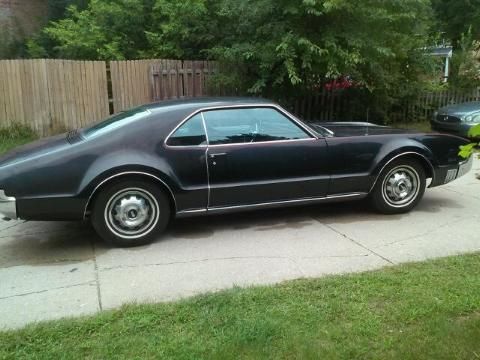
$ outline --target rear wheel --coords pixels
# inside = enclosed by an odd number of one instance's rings
[[[147,181],[137,180],[128,180],[113,184],[103,189],[94,202],[92,214],[92,224],[99,235],[107,242],[120,247],[126,247],[142,245],[152,242],[159,234],[165,230],[170,218],[169,200],[163,191],[155,185]]]
[[[415,160],[407,159],[399,159],[389,164],[382,172],[379,177],[371,194],[371,201],[375,209],[386,214],[394,214],[408,212],[416,206],[423,196],[426,188],[426,178],[425,171],[422,165]]]

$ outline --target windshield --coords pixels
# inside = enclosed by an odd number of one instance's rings
[[[118,113],[88,128],[83,131],[83,135],[87,138],[93,137],[110,131],[131,122],[147,116],[151,113],[149,110],[142,107],[138,107],[129,110]]]

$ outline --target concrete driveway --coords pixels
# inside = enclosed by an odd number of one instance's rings
[[[415,211],[405,215],[385,216],[374,213],[362,202],[285,209],[179,220],[172,224],[168,233],[152,245],[130,249],[109,248],[100,241],[87,223],[0,222],[0,328],[12,328],[36,321],[94,313],[100,310],[114,308],[128,302],[167,301],[204,292],[238,286],[276,283],[284,280],[374,269],[398,263],[480,250],[480,181],[473,176],[480,171],[480,161],[475,160],[473,172],[446,186],[428,190],[423,201]]]

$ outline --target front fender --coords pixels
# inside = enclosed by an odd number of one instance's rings
[[[408,156],[417,157],[423,164],[427,166],[427,170],[432,172],[431,176],[433,176],[433,172],[438,163],[434,155],[430,149],[421,143],[413,139],[395,139],[383,145],[374,160],[370,172],[371,176],[376,178],[381,172],[386,165],[395,159],[404,156]]]

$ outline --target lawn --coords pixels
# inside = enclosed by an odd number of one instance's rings
[[[0,129],[0,155],[16,147],[32,141],[37,139],[37,135],[33,131],[26,127],[18,125],[16,125],[9,128]]]
[[[386,359],[479,359],[480,352],[480,253],[420,263],[408,264],[365,273],[286,282],[276,286],[236,289],[196,297],[178,302],[147,305],[132,305],[86,318],[62,320],[28,327],[21,330],[0,333],[0,358],[37,358],[41,359],[62,358],[129,358],[230,359],[245,358],[250,359],[333,358],[356,359],[363,358]]]

